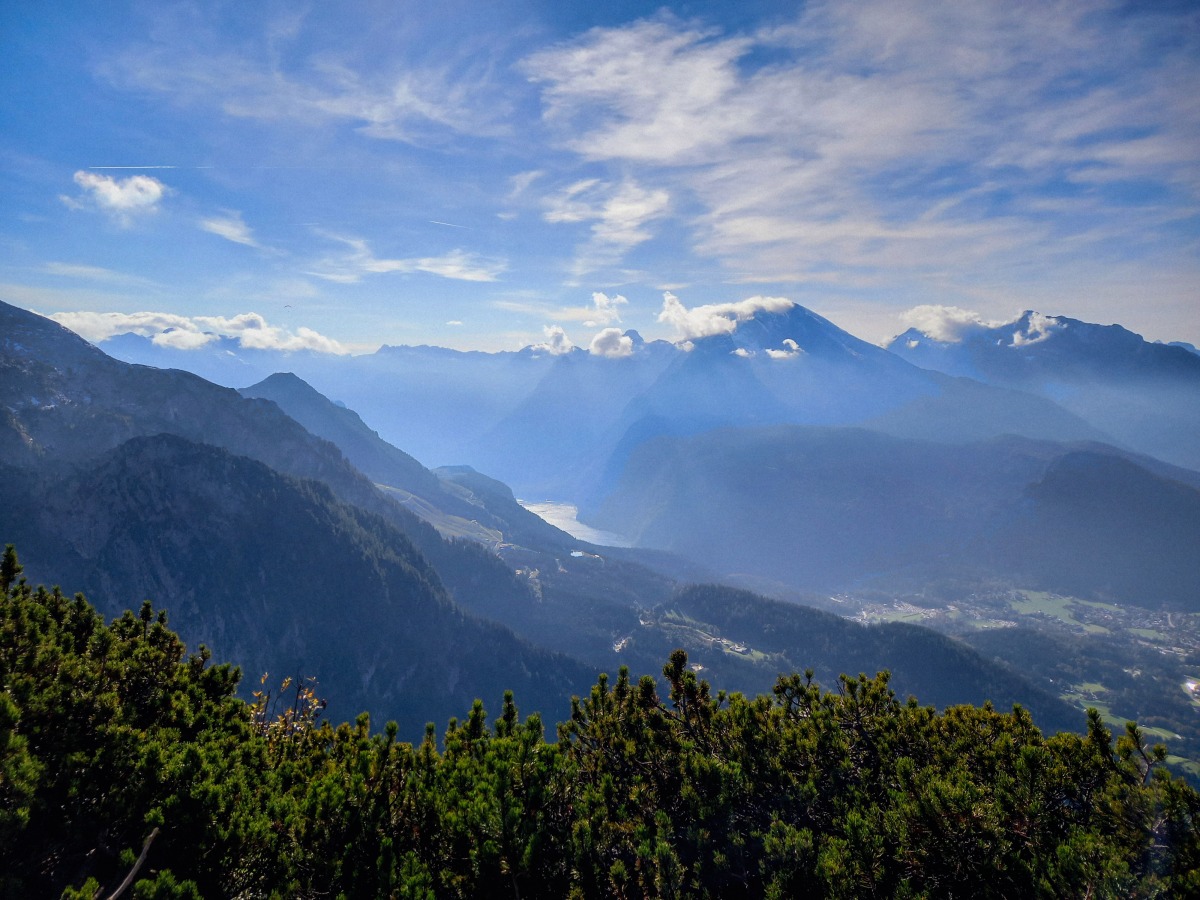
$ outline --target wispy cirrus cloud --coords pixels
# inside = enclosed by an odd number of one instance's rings
[[[453,280],[473,282],[495,282],[508,266],[505,260],[485,256],[458,249],[439,256],[404,258],[376,258],[366,239],[327,234],[324,236],[348,248],[341,254],[325,257],[314,265],[306,274],[329,281],[346,284],[357,283],[368,275],[395,273],[406,274],[423,273]]]
[[[49,317],[95,344],[121,334],[133,333],[150,338],[156,345],[184,350],[195,350],[221,338],[233,338],[246,349],[289,351],[308,350],[333,354],[343,354],[351,352],[337,341],[304,326],[292,330],[272,325],[259,313],[249,312],[230,317],[214,316],[186,316],[170,313],[148,311],[131,313],[80,311],[51,313]]]
[[[651,223],[667,215],[670,204],[670,194],[664,189],[646,189],[629,179],[615,185],[596,179],[586,179],[574,183],[543,199],[543,220],[553,224],[588,224],[590,235],[579,247],[571,272],[578,277],[618,263],[627,251],[653,238]]]
[[[320,31],[345,27],[345,21],[320,21],[325,12],[310,10],[268,20],[263,30],[232,43],[222,29],[219,12],[196,10],[190,15],[161,16],[150,40],[131,45],[104,62],[99,73],[117,86],[162,94],[179,106],[215,109],[232,118],[315,127],[348,124],[365,137],[421,145],[440,142],[453,135],[494,135],[506,132],[505,115],[509,108],[506,92],[489,77],[494,41],[460,39],[457,45],[416,35],[412,30],[419,17],[406,10],[391,17],[381,10],[373,16],[373,35],[357,35],[351,46],[335,50],[330,43],[316,50],[304,39]],[[386,35],[405,49],[390,47],[371,55],[358,48]]]
[[[51,261],[41,266],[44,273],[60,277],[106,284],[145,287],[157,287],[156,283],[148,279],[104,267],[85,264]]]
[[[629,306],[629,301],[622,295],[609,296],[603,292],[597,291],[591,294],[591,304],[576,306],[560,306],[528,300],[498,300],[491,303],[495,308],[526,315],[531,315],[558,322],[566,321],[582,323],[584,327],[590,328],[610,325],[621,322],[621,310]]]
[[[244,222],[240,213],[236,212],[230,212],[220,216],[212,217],[200,220],[198,227],[202,230],[223,238],[229,241],[258,249],[264,249],[256,238],[248,225]]]
[[[594,29],[575,42],[536,53],[525,60],[524,69],[542,88],[545,119],[561,133],[563,145],[590,159],[624,159],[658,163],[702,162],[758,128],[755,109],[737,102],[743,90],[737,61],[754,46],[746,37],[723,38],[714,32],[689,26],[672,18],[643,21],[620,28]]]
[[[741,280],[811,281],[835,272],[867,279],[880,272],[897,279],[936,279],[940,289],[963,291],[983,279],[1006,278],[1017,264],[1032,282],[1067,258],[1134,241],[1140,247],[1178,239],[1178,221],[1194,215],[1200,193],[1200,32],[1181,26],[1180,15],[1141,14],[1105,0],[1038,4],[900,0],[814,1],[784,26],[737,34],[703,27],[666,14],[613,28],[599,28],[525,59],[526,70],[542,91],[544,119],[561,146],[588,162],[616,167],[648,191],[665,190],[680,197],[696,255],[719,260]]]

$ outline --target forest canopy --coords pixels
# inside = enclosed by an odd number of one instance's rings
[[[602,676],[549,741],[537,714],[522,719],[510,692],[493,721],[479,701],[439,737],[432,723],[416,746],[398,741],[394,722],[375,732],[366,714],[338,726],[322,720],[318,688],[300,679],[276,685],[265,676],[249,701],[238,698],[239,669],[213,663],[204,647],[191,654],[149,602],[108,624],[83,598],[27,584],[11,545],[0,562],[0,896],[83,896],[184,897],[532,897],[1183,896],[1200,894],[1200,795],[1169,773],[1133,723],[1115,740],[1094,711],[1079,734],[1043,735],[1026,711],[961,706],[938,710],[895,697],[887,675],[844,677],[828,692],[801,673],[781,676],[771,694],[754,698],[714,691],[690,669],[684,651],[673,652],[660,679]]]

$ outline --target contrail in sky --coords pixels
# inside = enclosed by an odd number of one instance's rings
[[[467,228],[468,226],[452,223],[445,222],[436,220],[429,220],[430,224],[436,224],[445,226],[449,227],[462,228]]]

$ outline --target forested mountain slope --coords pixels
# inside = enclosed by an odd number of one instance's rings
[[[380,492],[334,445],[313,435],[271,401],[247,398],[185,372],[133,365],[110,358],[68,330],[43,317],[0,302],[0,460],[29,472],[56,470],[86,462],[134,437],[168,433],[250,457],[286,475],[322,481],[339,499],[379,515],[407,536],[443,575],[443,583],[466,602],[485,602],[480,592],[516,597],[526,592],[504,564],[476,544],[444,541],[430,525]]]
[[[171,613],[173,622],[195,643],[205,643],[222,657],[239,659],[251,672],[315,679],[340,717],[365,709],[380,717],[399,720],[404,736],[415,739],[425,726],[479,696],[498,703],[498,683],[526,693],[529,708],[562,715],[563,697],[583,689],[596,672],[561,655],[531,647],[500,625],[467,615],[450,600],[436,571],[405,536],[380,517],[339,501],[324,484],[286,477],[257,462],[171,435],[131,439],[87,466],[60,478],[6,477],[5,503],[0,504],[0,533],[24,548],[31,575],[83,588],[109,616],[148,597]]]

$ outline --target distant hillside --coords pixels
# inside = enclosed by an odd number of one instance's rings
[[[728,689],[751,690],[746,674],[755,667],[758,653],[771,657],[767,664],[782,672],[812,668],[821,683],[833,683],[839,674],[870,674],[885,669],[891,672],[893,686],[902,694],[914,694],[941,707],[962,702],[962,697],[987,696],[999,709],[1010,709],[1015,702],[1025,706],[1048,730],[1076,730],[1079,726],[1079,711],[1057,697],[1031,687],[1020,674],[997,666],[963,643],[920,627],[895,622],[865,627],[835,615],[782,602],[768,601],[749,592],[721,586],[688,586],[655,612],[662,623],[675,623],[669,630],[679,646],[687,648],[692,661],[715,670]],[[699,636],[701,630],[729,640],[718,647]]]
[[[505,485],[465,467],[445,468],[436,473],[425,468],[410,455],[383,440],[379,434],[366,425],[355,411],[335,404],[292,373],[276,373],[257,384],[239,390],[243,396],[270,399],[308,431],[335,444],[355,467],[376,483],[387,487],[389,495],[446,534],[466,537],[495,546],[504,543],[534,542],[561,548],[578,542],[521,507]]]
[[[296,521],[282,523],[275,490],[237,489],[236,472],[258,485],[264,472],[320,481],[336,500],[384,520],[387,530],[371,540],[424,575],[444,603],[443,583],[463,602],[477,606],[521,600],[529,591],[503,562],[476,544],[443,541],[433,528],[379,492],[333,445],[312,435],[270,401],[246,398],[187,373],[131,365],[114,360],[49,320],[0,303],[0,446],[8,472],[4,509],[6,541],[25,536],[38,577],[51,582],[76,580],[112,611],[147,596],[171,606],[181,583],[199,586],[195,624],[216,643],[244,633],[248,647],[279,644],[272,619],[247,619],[245,632],[200,615],[201,607],[251,593],[260,582],[251,555],[237,548],[268,548],[279,556],[262,564],[284,568],[298,553],[318,560],[322,544],[345,537],[343,516],[295,509]],[[320,579],[276,579],[293,590],[276,598],[276,615],[286,615],[277,603],[299,604],[310,638],[292,647],[298,665],[332,621],[339,624],[346,611],[345,599]],[[180,463],[165,452],[152,453],[135,440],[166,434],[179,436],[191,447],[201,443],[266,464],[252,479],[241,469],[203,457],[216,473],[207,476],[199,464],[192,481],[170,469]],[[400,682],[458,640],[443,628],[443,640],[412,644],[409,657],[386,653],[374,687],[339,685],[337,692],[363,706],[368,692],[390,699]],[[156,515],[175,523],[177,541],[211,543],[252,568],[221,569],[218,555],[206,557],[216,567],[195,577],[196,559],[155,549],[164,538],[154,525]],[[343,579],[360,584],[349,596],[379,596],[379,563],[371,553],[344,547]],[[489,680],[473,682],[447,674],[440,711],[469,702]],[[88,517],[112,518],[112,509],[128,517],[117,531],[98,530]],[[324,517],[326,523],[285,541],[287,530]],[[48,520],[46,510],[59,508],[66,491],[77,499]],[[193,620],[184,615],[177,622],[191,641]],[[315,609],[326,609],[323,625],[313,619]],[[504,639],[482,642],[501,650]],[[383,636],[392,629],[370,622]],[[464,647],[477,639],[460,634]],[[526,669],[517,652],[513,665]],[[462,613],[453,609],[446,626]],[[183,515],[191,503],[196,514]]]
[[[92,458],[133,437],[169,433],[253,458],[286,475],[319,480],[333,490],[338,499],[380,515],[409,538],[445,576],[444,583],[465,602],[480,602],[479,592],[517,596],[525,590],[499,560],[473,543],[445,542],[431,525],[380,492],[333,444],[313,435],[270,400],[243,397],[233,390],[219,387],[189,373],[129,364],[110,358],[68,330],[40,316],[0,303],[0,446],[5,462],[22,467],[59,467]]]
[[[148,597],[170,612],[174,625],[194,643],[203,642],[220,655],[239,659],[253,678],[267,670],[274,676],[315,676],[339,715],[351,716],[360,709],[400,721],[405,735],[417,739],[427,721],[443,722],[448,712],[481,696],[497,704],[501,685],[522,689],[527,708],[563,715],[562,698],[585,688],[595,671],[564,657],[528,646],[501,626],[465,615],[448,597],[436,572],[405,536],[378,517],[338,501],[325,485],[285,477],[254,461],[168,435],[132,439],[71,475],[39,481],[23,477],[10,482],[0,512],[0,536],[19,545],[31,578],[79,587],[110,617]]]
[[[942,574],[991,572],[1060,590],[1200,610],[1200,571],[1194,564],[1200,544],[1200,494],[1195,473],[1125,456],[1105,445],[1066,445],[1011,438],[960,445],[900,439],[860,429],[792,427],[717,431],[689,438],[661,438],[634,453],[617,490],[586,519],[600,528],[623,528],[641,546],[670,550],[704,560],[721,571],[765,575],[805,589],[840,587],[903,573],[932,578]]]

